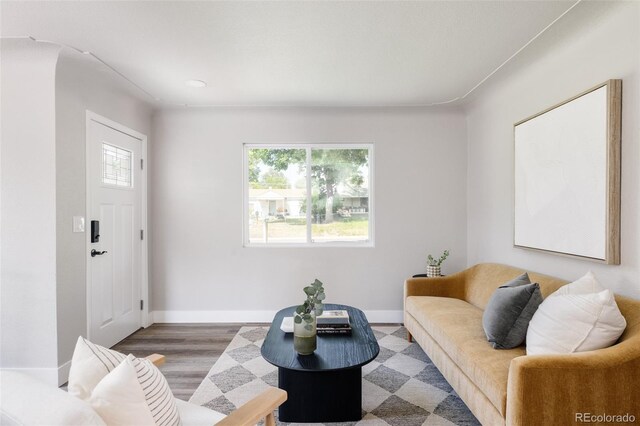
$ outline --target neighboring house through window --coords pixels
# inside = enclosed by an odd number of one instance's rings
[[[369,144],[330,145],[326,144],[264,145],[246,143],[244,147],[245,191],[244,244],[254,246],[300,245],[316,246],[323,245],[373,246],[373,216],[372,207],[373,181],[372,177],[373,145]]]

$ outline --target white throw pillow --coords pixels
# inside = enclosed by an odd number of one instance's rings
[[[117,367],[127,356],[117,351],[111,350],[95,344],[80,336],[77,341],[73,355],[69,374],[68,387],[69,394],[84,400],[89,399],[94,388],[106,375]]]
[[[181,424],[179,415],[173,395],[164,376],[151,361],[129,355],[123,362],[101,380],[95,388],[89,401],[94,409],[108,425],[113,426],[123,425],[152,426],[177,426]]]
[[[626,321],[620,312],[615,301],[613,293],[600,285],[592,272],[588,272],[584,277],[564,286],[546,298],[535,313],[529,324],[526,340],[527,355],[544,354],[556,354],[589,351],[607,347],[615,343],[623,332],[626,326]]]
[[[606,290],[597,280],[592,271],[588,271],[584,276],[573,282],[563,286],[549,296],[552,297],[569,294],[582,294],[597,293]]]

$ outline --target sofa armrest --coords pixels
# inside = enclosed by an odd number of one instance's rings
[[[517,357],[511,361],[508,379],[506,425],[551,424],[571,424],[588,422],[585,416],[608,415],[631,415],[640,420],[640,393],[638,388],[640,381],[640,339],[634,337],[605,349],[580,353],[556,355],[534,355]]]
[[[462,299],[464,298],[466,278],[466,271],[462,271],[451,275],[441,277],[425,278],[423,277],[406,279],[404,285],[404,298],[411,296],[428,296],[449,297]]]
[[[218,426],[249,426],[254,425],[264,418],[266,426],[275,426],[275,418],[273,412],[283,403],[287,400],[287,392],[279,388],[271,387],[233,411],[226,417],[215,425]]]
[[[166,359],[167,358],[163,355],[159,354],[151,354],[146,357],[146,359],[150,360],[154,365],[158,367],[164,364]]]

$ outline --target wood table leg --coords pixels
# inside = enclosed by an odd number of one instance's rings
[[[411,334],[408,330],[407,333],[407,338],[408,342],[413,342],[413,339]]]

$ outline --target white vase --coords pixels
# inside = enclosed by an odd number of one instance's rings
[[[427,277],[440,277],[441,275],[441,267],[439,266],[434,266],[428,265],[427,268],[426,273]]]

